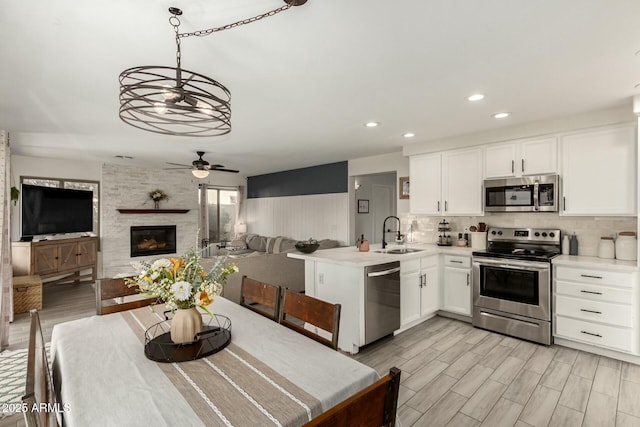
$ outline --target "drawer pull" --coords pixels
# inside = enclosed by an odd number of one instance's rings
[[[461,264],[464,262],[457,260],[450,260],[451,263],[457,263]]]
[[[588,332],[584,331],[579,331],[582,333],[588,335],[597,337],[602,338],[602,335]]]
[[[581,274],[581,277],[597,279],[602,279],[602,277],[600,276],[589,275]]]
[[[584,290],[579,291],[582,293],[598,295],[603,295],[602,292],[590,291]]]
[[[602,314],[602,312],[593,310],[584,309],[580,309],[580,311],[585,312],[587,312],[597,314]]]

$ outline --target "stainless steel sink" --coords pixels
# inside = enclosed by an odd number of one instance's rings
[[[398,254],[403,254],[417,252],[423,251],[423,249],[405,248],[395,248],[397,249],[381,250],[376,251],[377,253]]]

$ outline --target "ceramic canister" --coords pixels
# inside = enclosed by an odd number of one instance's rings
[[[619,232],[616,240],[615,247],[616,255],[617,259],[623,260],[634,261],[637,259],[637,247],[636,232]]]
[[[605,259],[611,259],[615,258],[615,248],[614,241],[612,237],[601,237],[599,245],[598,257]]]

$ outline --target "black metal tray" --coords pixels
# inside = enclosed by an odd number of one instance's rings
[[[170,333],[170,323],[167,321],[160,322],[152,326],[145,331],[145,342],[144,351],[147,358],[154,361],[167,363],[174,362],[181,362],[194,360],[211,355],[224,349],[231,342],[231,322],[228,317],[220,315],[215,315],[209,318],[208,324],[204,325],[202,332],[198,333],[199,339],[190,344],[176,344],[171,340]]]

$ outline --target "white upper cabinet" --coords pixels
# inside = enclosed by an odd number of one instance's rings
[[[443,196],[443,215],[483,215],[483,179],[482,156],[482,148],[447,152],[443,153],[443,188],[442,192]]]
[[[418,214],[424,214],[439,215],[441,208],[441,154],[436,154],[418,155],[410,157],[410,181],[411,185],[410,204],[410,212]]]
[[[565,135],[561,138],[562,174],[562,194],[561,215],[636,215],[636,139],[635,126],[630,124],[614,126]]]
[[[410,156],[410,178],[411,186],[410,207],[411,213],[418,214],[441,215],[483,215],[482,192],[483,179],[482,156],[482,148],[460,150],[434,154]]]
[[[485,164],[486,178],[515,177],[527,175],[533,175],[557,173],[557,140],[554,135],[553,137],[548,137],[524,140],[501,144],[493,144],[485,146]]]

